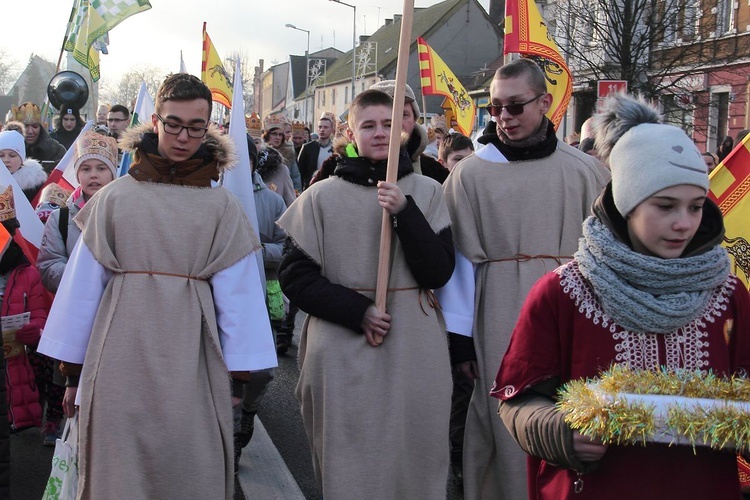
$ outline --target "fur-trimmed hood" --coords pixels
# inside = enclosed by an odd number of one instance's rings
[[[217,168],[219,172],[231,169],[237,162],[237,156],[234,144],[230,137],[221,133],[216,126],[210,125],[207,133],[198,151],[194,157],[209,157],[217,162]],[[156,135],[153,131],[153,125],[149,124],[146,124],[128,129],[119,137],[118,145],[124,151],[132,152],[136,162],[139,157],[139,151],[143,148],[144,141],[156,140]]]
[[[47,179],[47,174],[40,163],[36,160],[27,157],[21,168],[12,174],[15,180],[21,188],[23,190],[35,189],[41,186]]]

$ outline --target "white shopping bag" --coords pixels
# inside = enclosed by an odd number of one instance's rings
[[[77,455],[78,445],[78,417],[77,412],[74,417],[67,419],[62,436],[56,442],[50,475],[42,500],[75,500],[78,484],[78,459]]]

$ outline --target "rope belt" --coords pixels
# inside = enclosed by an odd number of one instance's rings
[[[542,254],[538,255],[517,254],[513,257],[500,259],[491,260],[487,261],[492,263],[499,262],[508,262],[512,261],[519,262],[527,262],[533,260],[554,260],[559,266],[563,264],[562,260],[571,260],[574,258],[571,256],[559,256]],[[543,263],[545,268],[545,272],[547,272],[546,263]]]
[[[388,288],[386,292],[395,292],[415,290],[419,290],[418,299],[420,308],[425,316],[429,316],[425,309],[422,301],[424,296],[428,306],[435,310],[442,310],[438,300],[434,293],[431,289],[426,289],[419,287],[406,287],[402,288]],[[362,292],[370,292],[375,293],[377,289],[371,288],[351,288],[355,291]]]
[[[157,276],[163,276],[180,278],[192,280],[203,281],[208,281],[208,278],[204,278],[196,276],[176,274],[172,273],[159,272],[153,271],[122,271],[118,274],[135,274]]]

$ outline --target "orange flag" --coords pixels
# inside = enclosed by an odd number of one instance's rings
[[[12,238],[9,232],[5,228],[1,223],[0,226],[0,259],[8,247]]]
[[[553,102],[547,116],[557,128],[563,119],[572,94],[572,76],[558,47],[548,31],[547,26],[538,9],[534,0],[507,0],[506,5],[505,33],[504,44],[504,54],[517,53],[532,59],[541,66],[546,76],[548,91],[553,95]]]
[[[223,65],[222,60],[210,39],[206,31],[206,23],[203,23],[203,44],[201,74],[201,80],[208,86],[212,93],[213,101],[217,102],[230,109],[233,95],[232,83]]]
[[[747,135],[730,153],[710,175],[710,184],[709,197],[717,203],[723,215],[726,231],[724,245],[728,252],[733,263],[733,271],[750,289],[750,227],[747,222],[750,217],[750,196],[746,196],[750,189],[750,135]]]
[[[476,110],[472,100],[464,87],[450,69],[430,46],[426,42],[423,38],[418,36],[417,40],[422,92],[425,95],[441,95],[446,97],[446,101],[450,106],[452,118],[455,119],[455,125],[463,135],[470,136],[473,128]],[[446,122],[453,125],[451,120],[447,117]]]

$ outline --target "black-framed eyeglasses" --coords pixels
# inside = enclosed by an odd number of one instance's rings
[[[162,122],[165,132],[172,135],[179,135],[183,129],[187,130],[188,136],[192,138],[203,138],[209,129],[207,127],[187,126],[172,122],[165,121],[159,114],[156,114],[157,118]]]
[[[285,135],[284,132],[278,131],[273,131],[275,132],[270,132],[268,133],[269,137],[272,136],[283,136]]]
[[[525,102],[521,103],[514,103],[506,105],[496,105],[492,104],[488,106],[489,111],[490,115],[496,117],[501,115],[504,108],[510,115],[516,116],[524,113],[524,106],[546,95],[546,93],[543,93]]]

